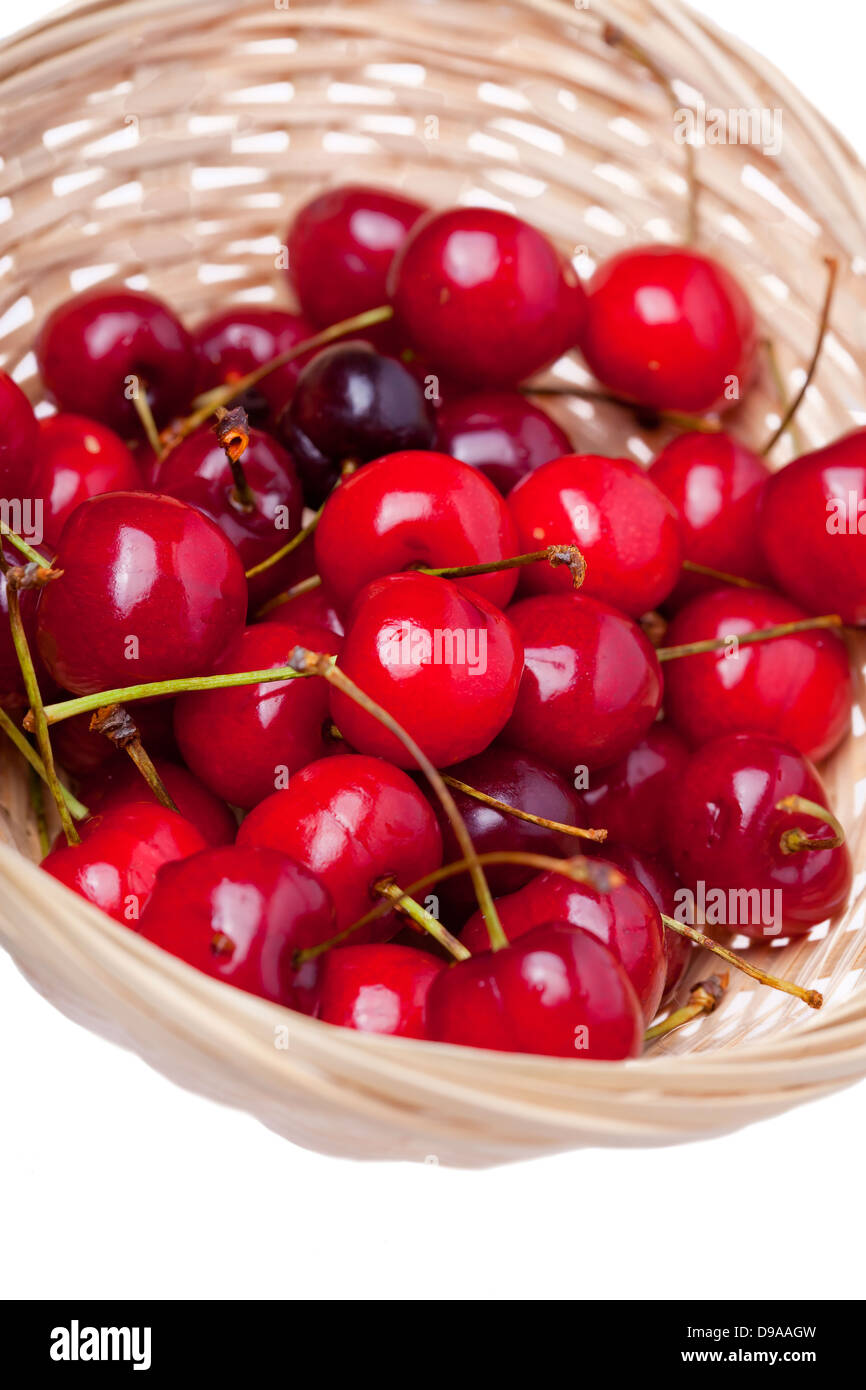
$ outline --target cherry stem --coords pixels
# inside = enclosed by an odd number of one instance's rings
[[[447,774],[443,774],[443,779],[447,785],[494,809],[529,823],[573,837],[603,843],[607,838],[609,832],[605,829],[588,829],[570,825],[529,813],[511,804],[491,796]]]
[[[470,958],[471,953],[429,912],[413,899],[406,896],[402,889],[392,880],[382,880],[375,885],[375,891],[392,903],[397,911],[405,915],[425,931],[442,946],[456,959],[461,961]]]
[[[553,567],[567,566],[571,574],[574,588],[579,588],[583,583],[586,572],[586,562],[577,545],[572,543],[565,543],[560,545],[552,545],[538,551],[490,562],[456,567],[433,568],[422,565],[415,566],[416,571],[427,575],[455,580],[504,571],[545,561]]]
[[[231,470],[234,482],[234,495],[232,500],[239,509],[247,513],[254,512],[256,505],[254,495],[250,487],[243,468],[241,460],[249,445],[249,421],[245,410],[239,406],[230,411],[220,406],[214,412],[216,419],[212,428],[225,454]]]
[[[769,453],[792,422],[805,396],[817,368],[826,336],[838,269],[837,259],[828,256],[823,259],[828,272],[827,284],[813,353],[801,387],[785,411],[779,424],[760,452],[764,457]]]
[[[801,828],[794,827],[783,832],[780,838],[780,845],[783,855],[810,850],[830,850],[841,846],[845,841],[845,832],[840,822],[829,809],[809,799],[793,794],[785,797],[777,803],[775,809],[813,817],[827,824],[833,832],[831,837],[819,838],[813,837]]]
[[[315,574],[293,586],[283,593],[278,594],[268,601],[258,610],[256,617],[261,618],[299,596],[312,591],[321,586],[322,582],[321,576]]]
[[[120,703],[100,707],[92,718],[89,727],[92,732],[104,734],[116,747],[124,749],[161,805],[174,812],[178,813],[178,808],[168,792],[155,766],[142,744],[139,729],[126,709]]]
[[[12,546],[18,550],[30,562],[47,571],[51,568],[51,561],[45,558],[7,525],[5,521],[0,520],[0,536],[8,540]]]
[[[133,404],[147,439],[153,450],[157,460],[161,461],[164,454],[164,447],[152,411],[146,390],[146,382],[139,380],[132,398]]]
[[[758,588],[763,587],[754,581],[711,568],[689,560],[682,560],[682,568],[690,572],[716,580],[720,583],[743,588]]]
[[[51,844],[48,828],[45,805],[44,790],[44,785],[33,768],[28,768],[28,793],[31,807],[36,823],[42,859],[50,852]]]
[[[527,382],[517,388],[524,395],[575,397],[601,404],[610,404],[630,411],[636,416],[644,428],[656,430],[664,425],[671,425],[680,430],[704,433],[719,433],[722,427],[718,422],[704,417],[675,411],[659,410],[644,406],[637,401],[609,392],[579,385],[559,383],[539,384]]]
[[[39,755],[22,732],[18,729],[5,710],[0,707],[0,729],[25,759],[33,771],[47,784],[48,780],[44,764]],[[79,820],[86,819],[90,811],[68,789],[61,784],[62,793],[72,816]]]
[[[644,1036],[644,1043],[653,1041],[674,1031],[700,1015],[712,1013],[719,1004],[728,985],[729,975],[726,973],[720,976],[714,975],[696,984],[690,992],[688,1003],[670,1014],[666,1019],[647,1030]]]
[[[806,447],[797,421],[789,412],[790,404],[786,384],[783,378],[775,345],[771,339],[762,339],[770,373],[779,401],[782,417],[788,415],[787,431],[790,435],[797,455],[804,452]]]
[[[676,659],[687,656],[707,653],[725,648],[734,642],[737,646],[753,644],[815,629],[835,628],[843,625],[839,615],[824,615],[819,617],[799,620],[739,635],[732,634],[718,638],[704,640],[678,646],[664,647],[658,648],[656,654],[660,662]]]
[[[323,503],[309,522],[290,540],[281,548],[248,570],[246,576],[248,580],[265,572],[297,549],[315,532],[324,509],[325,504]]]
[[[721,945],[712,938],[702,933],[692,926],[679,922],[665,914],[661,914],[662,920],[667,927],[688,938],[696,944],[712,952],[743,973],[765,985],[799,998],[811,1008],[818,1009],[823,1005],[823,996],[817,991],[807,989],[792,982],[772,976]]]

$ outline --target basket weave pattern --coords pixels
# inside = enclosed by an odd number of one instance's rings
[[[842,140],[771,65],[680,6],[660,0],[577,0],[349,0],[333,4],[246,0],[132,0],[75,5],[0,48],[0,361],[39,400],[31,347],[37,323],[70,292],[108,278],[155,290],[191,321],[229,300],[287,303],[281,243],[293,207],[324,183],[354,180],[392,185],[437,204],[480,201],[512,210],[544,228],[587,274],[595,262],[631,242],[678,238],[686,213],[685,149],[675,141],[670,94],[640,65],[603,42],[604,24],[619,26],[670,77],[683,106],[782,111],[782,147],[774,156],[749,143],[699,147],[700,240],[731,266],[749,290],[790,392],[809,356],[825,283],[824,255],[837,255],[842,270],[820,368],[797,417],[806,442],[819,445],[866,419],[866,263],[863,257],[866,175]],[[866,934],[862,872],[843,920],[803,941],[753,951],[767,968],[823,990],[828,1002],[819,1015],[738,975],[717,1013],[656,1044],[641,1061],[622,1065],[510,1056],[368,1036],[330,1028],[207,979],[96,912],[32,866],[39,853],[22,772],[3,749],[0,779],[0,939],[35,985],[67,1013],[132,1048],[180,1083],[248,1110],[298,1143],[358,1157],[406,1157],[475,1166],[578,1146],[676,1142],[722,1132],[818,1096],[866,1074]],[[857,867],[865,864],[863,648],[853,651],[859,687],[852,735],[824,770]],[[582,449],[648,460],[666,436],[641,434],[627,412],[574,399],[550,407]],[[730,421],[743,440],[761,442],[778,417],[778,399],[769,372]],[[555,369],[563,381],[590,383],[579,360]],[[790,442],[781,440],[773,461],[790,458]]]

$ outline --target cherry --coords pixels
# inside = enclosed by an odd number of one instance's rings
[[[69,773],[76,777],[88,779],[115,760],[117,748],[106,736],[90,729],[92,713],[86,713],[63,720],[51,729],[51,738],[58,763]],[[131,710],[145,748],[149,754],[171,758],[177,756],[173,727],[174,701],[169,699],[153,699],[135,702]],[[146,788],[139,775],[142,795],[140,799],[146,799]]]
[[[79,412],[106,424],[124,435],[139,433],[139,421],[132,397],[136,389],[145,394],[156,423],[161,426],[186,407],[195,389],[197,362],[192,340],[183,325],[163,302],[153,296],[121,287],[94,287],[59,305],[46,319],[36,342],[37,363],[46,388],[61,409]]]
[[[585,358],[597,378],[610,389],[653,409],[701,412],[726,409],[742,398],[754,372],[757,336],[754,310],[740,285],[718,261],[692,250],[660,244],[627,249],[601,264],[588,285],[587,315],[581,345]]]
[[[503,391],[471,394],[444,402],[436,417],[437,448],[484,473],[502,495],[507,495],[520,480],[541,465],[571,452],[571,442],[565,433],[548,414],[519,393]]]
[[[291,625],[317,626],[326,630],[341,638],[345,635],[345,624],[342,614],[337,608],[333,597],[330,592],[322,583],[313,588],[297,594],[268,612],[265,616],[266,621]]]
[[[198,358],[197,394],[230,384],[292,349],[315,333],[315,328],[303,316],[277,308],[235,305],[212,316],[195,328],[192,335]],[[238,403],[244,406],[252,422],[258,426],[273,423],[294,390],[304,359],[298,358],[270,372],[253,388],[243,393]]]
[[[79,415],[60,413],[40,420],[28,494],[40,500],[42,508],[42,530],[45,543],[56,549],[64,525],[77,506],[86,499],[103,493],[140,490],[144,482],[142,472],[123,440],[105,425]]]
[[[44,870],[115,919],[128,924],[137,921],[153,890],[158,871],[164,864],[193,855],[205,848],[205,841],[197,828],[181,816],[153,802],[132,801],[112,806],[80,825],[81,843],[53,849],[41,862]]]
[[[160,871],[152,898],[140,922],[141,935],[205,973],[272,1001],[293,1006],[294,953],[329,939],[334,930],[333,908],[327,890],[304,868],[272,849],[241,849],[235,846],[210,849]]]
[[[342,671],[408,731],[436,766],[444,766],[481,752],[501,730],[513,708],[522,666],[521,644],[510,621],[486,600],[450,581],[424,575],[402,574],[376,580],[358,595],[348,625],[340,662]],[[399,740],[342,691],[331,691],[331,715],[344,738],[359,751],[388,759],[399,766],[414,768],[417,764]]]
[[[643,1040],[643,1021],[638,1000],[623,968],[604,945],[588,933],[560,921],[550,921],[526,933],[516,944],[496,952],[488,951],[442,971],[432,982],[427,997],[427,1035],[434,1040],[500,1051],[607,1060],[639,1056]]]
[[[470,565],[500,560],[518,554],[516,532],[505,502],[486,478],[470,466],[438,453],[413,451],[393,453],[370,464],[343,483],[328,501],[314,538],[318,571],[338,602],[348,603],[363,586],[376,578],[423,565],[434,568]],[[462,585],[502,608],[509,601],[518,582],[515,570],[465,578]]]
[[[429,214],[416,224],[395,257],[387,280],[398,323],[433,367],[470,381],[475,388],[508,386],[521,381],[550,363],[581,338],[587,298],[575,272],[543,234],[520,219],[495,208],[461,207]]]
[[[233,843],[237,833],[237,823],[229,808],[182,765],[157,755],[152,760],[162,782],[181,815],[198,829],[205,843],[211,846]],[[125,753],[117,752],[96,775],[85,781],[81,789],[82,798],[92,812],[104,814],[114,808],[131,802],[157,800],[136,767]],[[137,722],[140,707],[134,711]]]
[[[246,810],[270,795],[286,777],[329,751],[325,730],[328,712],[328,690],[323,680],[311,677],[297,677],[286,680],[201,691],[179,696],[175,707],[175,733],[183,758],[195,775],[219,797]],[[286,666],[293,649],[299,645],[322,651],[334,651],[335,637],[319,629],[265,623],[243,629],[212,669],[215,674],[264,670]]]
[[[648,470],[650,478],[676,508],[680,521],[684,559],[717,571],[762,583],[769,577],[761,546],[760,504],[770,471],[762,458],[724,432],[693,432],[679,435],[665,446]],[[687,572],[682,575],[673,596],[677,604],[717,586],[719,580]]]
[[[446,966],[426,951],[392,943],[348,945],[327,953],[316,960],[315,982],[308,987],[311,991],[311,1003],[303,1009],[324,1022],[366,1032],[422,1039],[426,1037],[425,1008],[430,985]]]
[[[817,629],[744,646],[732,641],[720,650],[667,661],[665,668],[665,707],[670,720],[692,746],[726,733],[743,732],[772,734],[797,746],[805,755],[820,761],[836,747],[848,730],[853,696],[847,652],[843,641],[834,632]],[[786,599],[765,590],[724,587],[693,600],[676,615],[667,632],[666,645],[676,646],[713,638],[731,639],[765,628],[803,619],[806,614]]]
[[[665,847],[665,821],[668,807],[688,757],[688,749],[681,737],[668,724],[656,722],[618,761],[594,772],[589,788],[582,793],[583,805],[593,824],[608,829],[608,843],[621,843],[635,850],[651,854],[657,853]]]
[[[27,708],[29,704],[9,622],[6,575],[0,570],[0,706],[11,710]],[[38,682],[43,695],[47,697],[54,687],[42,663],[35,645],[36,615],[39,593],[37,589],[19,589],[19,603],[23,627],[33,658]],[[7,542],[0,542],[3,556],[8,565],[17,566],[27,563],[24,557]]]
[[[672,590],[681,566],[681,543],[679,526],[674,507],[637,465],[625,459],[573,454],[548,462],[525,478],[509,495],[508,504],[517,526],[519,550],[526,552],[565,542],[577,542],[588,566],[582,591],[637,617],[655,608]],[[565,567],[537,564],[523,571],[523,588],[530,593],[561,592],[571,588],[571,577]]]
[[[23,497],[31,495],[28,489],[32,460],[36,445],[38,426],[31,404],[25,394],[8,373],[0,370],[0,419],[2,423],[0,434],[0,491],[5,498]]]
[[[673,917],[678,905],[676,894],[681,885],[665,857],[636,851],[619,843],[611,846],[605,844],[602,852],[606,861],[612,864],[637,883],[651,899],[660,913]],[[666,970],[662,996],[662,1003],[669,998],[682,980],[690,961],[693,948],[690,940],[664,924],[664,939]]]
[[[838,612],[846,623],[866,624],[866,429],[856,430],[822,449],[804,455],[773,475],[764,492],[761,534],[766,559],[778,585],[808,612]]]
[[[77,694],[92,694],[102,690],[204,673],[241,629],[247,605],[247,588],[241,561],[233,545],[210,519],[176,499],[139,492],[118,492],[88,499],[70,516],[60,539],[56,564],[63,576],[43,590],[37,614],[37,643],[48,670],[62,686]]]
[[[523,937],[525,933],[547,921],[558,920],[583,929],[604,943],[624,968],[639,999],[647,1022],[651,1021],[657,1011],[665,981],[666,961],[662,923],[654,902],[637,882],[628,878],[605,893],[590,884],[578,883],[562,874],[552,872],[538,875],[517,892],[497,900],[496,905],[505,934],[511,942]],[[478,911],[469,921],[461,935],[461,941],[474,956],[488,945],[487,928]],[[596,863],[605,864],[611,862],[601,858]]]
[[[389,190],[357,185],[345,185],[323,192],[302,206],[295,215],[288,232],[289,278],[305,313],[316,325],[327,326],[381,305],[386,299],[386,277],[394,255],[415,222],[426,210],[425,205]]]
[[[735,733],[706,743],[692,755],[681,780],[668,822],[669,846],[673,863],[684,882],[694,889],[701,883],[706,895],[721,890],[724,900],[720,912],[707,896],[705,912],[710,932],[720,923],[756,939],[780,934],[799,935],[842,908],[850,891],[852,871],[848,847],[795,849],[790,833],[798,830],[825,842],[832,833],[821,819],[799,809],[780,809],[780,803],[791,796],[827,807],[826,793],[814,767],[795,748],[774,737]],[[781,898],[766,900],[777,890]],[[759,904],[754,889],[763,895]]]
[[[627,617],[599,601],[577,594],[531,597],[512,606],[507,613],[525,647],[525,667],[514,712],[503,733],[503,742],[544,760],[569,777],[582,768],[593,770],[616,761],[643,736],[657,716],[662,696],[662,677],[656,653],[638,626]]]
[[[335,905],[338,931],[350,926],[380,900],[374,886],[384,878],[412,882],[437,869],[442,861],[442,839],[436,818],[426,798],[405,773],[378,758],[345,754],[314,762],[292,776],[287,789],[273,793],[252,810],[237,833],[239,846],[277,848],[310,870],[328,888]],[[363,935],[355,934],[353,942],[394,935],[404,922],[396,913],[389,913]]]
[[[279,433],[301,473],[308,504],[317,506],[328,495],[347,463],[358,465],[399,450],[424,449],[432,445],[436,430],[421,386],[401,362],[380,354],[365,342],[350,341],[336,344],[318,353],[301,371],[294,394],[279,421]]]

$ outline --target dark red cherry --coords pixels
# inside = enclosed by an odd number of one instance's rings
[[[681,886],[666,857],[639,852],[621,844],[605,845],[601,851],[605,860],[611,863],[639,885],[651,899],[660,913],[673,917],[678,905],[677,892]],[[666,967],[662,1003],[670,997],[682,979],[691,960],[693,946],[688,938],[663,923]]]
[[[571,452],[571,442],[566,434],[546,412],[519,393],[503,391],[472,394],[445,401],[436,416],[437,448],[484,473],[502,495],[506,495],[526,475],[551,460]]]
[[[426,210],[425,205],[390,190],[349,184],[321,193],[302,206],[295,215],[288,232],[289,278],[305,313],[319,326],[328,325],[386,303],[386,276],[395,253],[412,226]]]
[[[211,519],[176,499],[139,492],[118,492],[88,499],[77,508],[63,529],[56,564],[63,576],[42,591],[37,616],[38,647],[49,671],[62,687],[79,694],[205,673],[242,628],[247,606],[247,587],[242,563],[233,545]]]
[[[542,466],[522,481],[509,496],[508,505],[517,526],[519,551],[526,553],[561,543],[576,542],[588,564],[582,592],[638,617],[658,606],[669,594],[679,576],[682,554],[679,524],[673,506],[638,466],[629,460],[590,455],[568,455]],[[523,588],[529,593],[566,592],[573,586],[567,567],[536,564],[523,570]]]
[[[309,1011],[323,1022],[372,1033],[417,1038],[426,1038],[425,1011],[428,992],[433,981],[446,966],[425,951],[392,943],[349,945],[329,952],[315,961],[317,978],[312,986],[312,1006]]]
[[[513,708],[522,666],[522,646],[510,621],[483,598],[447,580],[421,575],[403,574],[374,581],[356,598],[339,663],[342,671],[399,722],[437,766],[444,766],[481,752],[501,730]],[[362,752],[388,759],[401,767],[414,769],[418,764],[397,738],[345,694],[334,688],[330,704],[333,720],[350,745]]]
[[[820,628],[745,646],[731,640],[723,649],[668,661],[665,667],[665,709],[673,724],[693,746],[728,732],[766,733],[792,743],[807,756],[819,761],[835,748],[848,731],[853,696],[847,649],[838,634]],[[705,639],[734,638],[761,629],[804,619],[807,615],[788,600],[766,590],[725,587],[693,600],[676,615],[666,634],[666,645],[675,646]]]
[[[90,730],[91,713],[84,713],[62,721],[52,727],[51,736],[56,759],[67,772],[80,779],[89,779],[115,760],[117,749],[105,735]],[[174,700],[169,699],[153,699],[131,703],[128,707],[138,729],[144,746],[149,755],[177,759],[177,750],[173,729]]]
[[[233,843],[237,833],[237,822],[227,806],[184,767],[157,755],[153,761],[162,782],[181,815],[196,827],[206,844],[213,846]],[[116,807],[135,801],[155,801],[156,797],[126,753],[118,752],[97,773],[84,782],[81,788],[81,797],[92,813],[104,814]]]
[[[771,473],[763,459],[727,434],[696,431],[677,436],[662,450],[648,470],[649,477],[672,503],[679,515],[684,559],[724,573],[762,583],[769,577],[761,546],[760,508],[764,487]],[[695,595],[717,586],[718,580],[685,571],[674,592],[673,599],[679,605]]]
[[[770,737],[738,734],[713,740],[694,752],[686,768],[668,820],[670,854],[682,881],[696,894],[697,921],[703,916],[711,935],[719,924],[756,939],[802,934],[843,907],[850,891],[852,874],[851,858],[846,845],[830,849],[792,847],[789,833],[799,829],[812,839],[825,839],[833,833],[822,820],[794,809],[779,809],[779,802],[793,795],[827,808],[827,795],[815,768],[792,746]],[[692,920],[683,912],[689,905],[682,897],[678,920]]]
[[[757,337],[754,309],[737,281],[719,262],[694,250],[664,245],[649,245],[629,249],[602,263],[588,284],[587,318],[581,344],[585,358],[597,378],[610,389],[653,409],[701,412],[726,409],[744,397],[754,371]]]
[[[662,923],[654,902],[635,880],[628,878],[605,893],[589,884],[578,883],[561,874],[551,872],[538,875],[517,892],[497,900],[496,905],[505,934],[511,942],[548,920],[560,920],[585,930],[604,943],[624,968],[639,999],[647,1022],[653,1018],[660,1002],[666,974],[666,960]],[[469,921],[461,935],[462,942],[472,954],[485,950],[488,943],[487,927],[478,911]],[[603,865],[611,862],[599,857],[593,861]]]
[[[846,623],[866,624],[866,428],[854,431],[822,449],[804,455],[775,473],[765,489],[760,527],[764,553],[776,583],[809,613],[838,613]]]
[[[619,843],[649,854],[658,853],[666,845],[665,818],[688,755],[688,749],[682,738],[667,724],[656,722],[618,761],[594,772],[582,797],[586,813],[592,825],[608,829],[608,840],[604,845]]]
[[[338,609],[330,592],[325,586],[321,584],[311,590],[296,595],[268,612],[265,616],[266,621],[282,624],[312,626],[323,628],[341,639],[345,633],[345,623],[342,614]]]
[[[239,830],[238,845],[277,848],[305,866],[328,888],[335,905],[338,931],[350,926],[380,900],[374,886],[384,878],[410,883],[437,869],[442,861],[442,842],[437,820],[426,798],[404,772],[378,758],[346,754],[314,762],[292,776],[287,789],[270,795],[250,812]],[[405,921],[392,912],[352,939],[356,942],[393,936]]]
[[[442,971],[434,980],[427,995],[427,1036],[434,1040],[499,1051],[606,1060],[638,1057],[643,1043],[643,1018],[635,992],[622,966],[599,940],[582,930],[561,921],[549,921],[528,932],[513,945],[496,952],[487,951]]]
[[[294,953],[328,940],[334,932],[333,908],[327,890],[304,868],[274,850],[228,847],[207,850],[160,873],[154,893],[140,923],[141,934],[162,948],[209,975],[272,1001],[293,1006]]]
[[[437,568],[492,562],[518,554],[516,532],[506,504],[489,481],[476,470],[443,454],[412,451],[391,454],[369,465],[344,482],[328,501],[315,535],[315,549],[318,571],[338,601],[347,604],[369,581],[422,565]],[[462,585],[502,608],[513,595],[518,578],[515,569],[466,578]]]
[[[277,308],[236,305],[209,318],[194,329],[192,335],[198,358],[197,394],[233,383],[278,356],[292,350],[315,333],[315,327],[301,315]],[[304,358],[298,358],[264,376],[257,385],[244,393],[238,402],[245,408],[251,421],[258,426],[273,423],[293,392]]]
[[[417,223],[396,255],[387,280],[398,323],[432,367],[469,381],[476,389],[517,384],[557,358],[580,339],[585,313],[585,293],[574,271],[543,233],[516,217],[497,209],[461,207],[429,214]]]
[[[220,689],[212,689],[181,696],[176,700],[175,731],[181,754],[193,773],[215,794],[231,804],[248,810],[287,782],[288,776],[331,750],[324,731],[328,715],[328,687],[319,677],[298,677],[285,680]],[[318,629],[264,623],[243,629],[212,669],[214,673],[261,671],[286,666],[296,645],[326,652],[335,650],[335,636]]]
[[[289,405],[279,420],[279,433],[300,471],[308,504],[317,506],[328,495],[347,463],[357,465],[399,450],[426,449],[433,443],[435,432],[432,416],[421,386],[407,369],[397,360],[380,354],[365,342],[349,341],[322,350],[303,368]]]
[[[545,764],[516,750],[495,746],[482,753],[448,768],[448,775],[471,786],[478,791],[532,815],[583,828],[588,824],[581,797],[561,775]],[[478,852],[519,851],[569,858],[584,849],[584,842],[495,809],[452,787],[452,794]],[[441,899],[443,921],[459,925],[478,905],[469,875],[462,875],[444,880],[433,890]],[[492,891],[496,896],[514,892],[538,872],[535,868],[515,864],[493,865],[485,871]],[[434,804],[442,832],[445,864],[463,858],[451,827],[435,800]]]
[[[0,493],[8,499],[30,496],[28,489],[37,437],[38,425],[31,404],[21,389],[8,373],[0,370],[0,419],[2,426],[0,433]]]
[[[192,855],[205,848],[205,841],[197,828],[181,816],[155,803],[140,801],[116,805],[96,814],[79,827],[82,843],[54,849],[42,860],[42,869],[120,922],[136,924],[154,888],[158,870],[167,863]]]
[[[61,409],[76,412],[103,422],[125,436],[141,432],[133,401],[135,390],[145,394],[157,424],[161,426],[186,408],[195,389],[197,361],[193,343],[187,331],[166,304],[151,295],[120,287],[106,288],[100,285],[60,304],[46,319],[36,343],[37,362],[45,387]]]
[[[45,543],[56,549],[64,525],[77,506],[88,498],[110,492],[140,490],[144,485],[143,475],[132,454],[121,438],[105,425],[81,416],[62,412],[40,420],[28,493],[40,501],[42,509],[42,530]]]
[[[596,600],[577,594],[532,597],[513,605],[507,612],[525,649],[525,667],[514,711],[503,733],[503,742],[545,760],[570,779],[583,768],[594,769],[613,763],[638,742],[655,720],[662,699],[662,676],[656,653],[638,626],[625,615]]]

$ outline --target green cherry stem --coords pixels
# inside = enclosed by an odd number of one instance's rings
[[[256,613],[256,617],[260,619],[297,597],[312,591],[321,586],[322,582],[321,576],[315,574],[293,586],[285,592],[278,594],[264,604]]]
[[[784,855],[809,850],[829,850],[841,846],[845,841],[845,832],[840,822],[829,809],[809,799],[793,794],[785,797],[777,803],[775,809],[815,818],[827,824],[833,832],[831,836],[820,838],[812,837],[800,827],[793,827],[783,832],[780,838],[780,846]]]
[[[139,380],[132,397],[132,402],[148,442],[153,450],[157,461],[161,461],[164,454],[164,447],[152,411],[146,390],[146,382]]]
[[[0,707],[0,729],[24,758],[32,769],[47,786],[48,780],[44,764],[38,753],[10,718],[6,711]],[[62,793],[72,815],[76,820],[84,820],[89,814],[89,810],[65,787],[61,785]]]
[[[281,548],[254,566],[245,573],[248,580],[262,574],[299,548],[316,530],[325,506],[324,502],[315,513],[313,517],[298,533]]]
[[[666,1019],[650,1028],[644,1035],[644,1043],[653,1041],[674,1031],[699,1016],[713,1012],[720,1002],[728,985],[729,975],[726,973],[720,976],[715,975],[698,983],[691,989],[688,1003],[670,1014]]]
[[[586,562],[577,545],[572,543],[565,543],[560,545],[551,545],[542,550],[495,561],[464,566],[435,568],[419,565],[415,567],[416,571],[427,575],[455,580],[504,571],[544,561],[554,567],[567,566],[571,574],[574,588],[579,588],[583,583],[586,572]]]
[[[772,976],[721,945],[716,941],[693,927],[678,921],[664,914],[660,914],[665,925],[680,934],[687,937],[697,945],[710,951],[743,973],[765,985],[781,991],[800,999],[813,1009],[820,1009],[823,1004],[823,996],[817,991],[807,989],[792,982]]]
[[[30,803],[36,823],[42,859],[50,852],[51,844],[46,814],[44,791],[44,783],[33,767],[29,767],[28,772],[28,790]]]
[[[595,403],[612,405],[629,411],[648,429],[657,429],[664,425],[670,425],[681,431],[707,433],[717,433],[721,431],[721,424],[709,418],[676,411],[654,410],[626,397],[594,388],[557,382],[551,383],[537,383],[527,382],[517,388],[521,394],[544,397],[569,397],[586,400]]]
[[[819,617],[799,620],[743,634],[736,634],[674,646],[658,648],[656,654],[660,662],[664,662],[682,657],[707,653],[723,649],[733,643],[737,646],[748,645],[783,637],[796,633],[816,629],[838,628],[843,625],[839,615],[824,615]]]
[[[683,560],[682,568],[687,571],[702,576],[710,578],[720,583],[743,588],[758,588],[763,587],[755,582],[740,576],[734,575],[705,566],[691,560]]]
[[[397,911],[404,914],[417,924],[448,951],[457,960],[469,959],[471,953],[429,912],[412,898],[408,897],[393,880],[381,880],[374,885],[376,893],[392,903]]]
[[[0,520],[0,536],[8,540],[12,546],[18,550],[28,561],[46,570],[50,569],[51,563],[8,526],[5,521]]]
[[[466,783],[447,774],[443,774],[443,779],[448,786],[459,791],[483,804],[503,813],[532,824],[573,837],[602,843],[607,839],[608,831],[601,828],[595,829],[572,826],[529,813],[511,804],[488,795]]]

